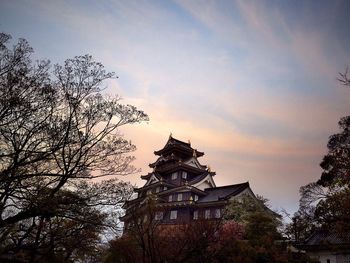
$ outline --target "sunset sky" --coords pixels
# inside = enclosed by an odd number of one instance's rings
[[[341,86],[337,80],[338,72],[344,72],[350,61],[350,1],[193,1],[189,0],[169,1],[84,1],[34,1],[0,0],[0,31],[12,34],[14,41],[20,37],[26,38],[35,50],[35,58],[48,58],[55,64],[77,55],[90,54],[105,65],[108,70],[116,72],[119,78],[108,82],[107,94],[121,94],[124,103],[131,103],[150,115],[150,122],[122,129],[126,138],[131,139],[138,147],[135,165],[142,169],[141,173],[125,178],[141,187],[142,183],[139,176],[151,171],[147,165],[155,160],[154,151],[163,147],[171,132],[176,139],[191,141],[193,147],[206,153],[200,160],[218,174],[214,178],[218,186],[248,181],[254,192],[270,199],[273,209],[284,208],[293,213],[298,207],[299,187],[317,179],[321,172],[319,164],[326,151],[328,136],[338,131],[337,123],[339,118],[350,113],[350,91]]]

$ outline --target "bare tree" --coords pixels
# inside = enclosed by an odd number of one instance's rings
[[[135,168],[130,164],[134,158],[128,154],[135,150],[135,146],[123,138],[118,129],[122,126],[148,120],[148,115],[131,105],[120,104],[120,97],[107,97],[102,94],[104,80],[115,77],[114,73],[106,71],[101,63],[95,62],[90,55],[80,56],[66,60],[64,65],[55,65],[52,70],[49,61],[32,62],[30,58],[33,51],[25,39],[20,39],[12,48],[8,47],[11,37],[6,34],[0,34],[0,240],[9,242],[8,237],[22,224],[29,225],[22,238],[30,236],[35,229],[39,241],[41,233],[40,226],[58,216],[68,218],[73,205],[80,205],[84,207],[95,207],[103,205],[116,205],[122,202],[121,197],[130,192],[130,186],[111,180],[102,184],[88,185],[85,180],[112,175],[124,175],[134,172]],[[72,193],[73,198],[67,198],[67,192]]]

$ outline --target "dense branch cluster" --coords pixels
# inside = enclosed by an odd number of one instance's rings
[[[148,116],[134,106],[121,104],[119,97],[110,98],[103,95],[102,82],[107,79],[112,78],[116,75],[105,70],[102,64],[94,61],[90,55],[80,56],[66,60],[64,65],[56,65],[52,68],[48,60],[32,62],[31,57],[33,51],[25,39],[20,39],[13,47],[9,47],[11,36],[1,33],[0,38],[0,245],[1,252],[16,253],[16,249],[26,249],[35,255],[41,243],[53,249],[59,234],[52,234],[61,228],[70,227],[72,231],[84,230],[87,234],[90,230],[97,236],[98,229],[93,229],[92,224],[104,226],[106,215],[96,208],[102,205],[120,205],[133,188],[129,185],[112,179],[99,184],[88,184],[85,180],[112,175],[124,175],[134,172],[135,168],[130,164],[135,158],[127,154],[135,150],[135,146],[128,141],[118,132],[118,128],[124,125],[137,123],[148,120]],[[62,248],[68,258],[72,254]]]

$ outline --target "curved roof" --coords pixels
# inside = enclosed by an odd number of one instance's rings
[[[160,180],[161,179],[161,175],[160,175],[156,172],[151,172],[146,175],[141,175],[141,179],[146,180],[148,180],[153,175],[158,179]]]
[[[212,202],[230,198],[231,197],[237,195],[247,188],[249,188],[249,184],[250,183],[247,182],[239,184],[224,186],[220,187],[208,188],[204,189],[204,192],[208,194],[207,195],[197,201],[198,203],[207,202]]]
[[[181,192],[185,190],[186,190],[198,193],[204,196],[205,192],[197,188],[190,185],[183,185],[181,186],[163,191],[158,194],[160,196],[168,194],[174,192]]]
[[[190,143],[187,143],[176,139],[171,136],[170,136],[165,146],[161,149],[157,151],[154,151],[154,154],[157,155],[166,155],[166,154],[171,152],[175,149],[176,149],[187,154],[188,155],[192,155],[194,152],[196,156],[199,157],[204,155],[204,153],[196,150],[192,148]]]
[[[151,189],[158,186],[166,186],[170,188],[174,188],[178,186],[172,184],[165,181],[157,181],[157,182],[149,184],[139,188],[135,188],[134,191],[137,192],[143,191],[146,190]]]
[[[153,168],[160,164],[165,163],[171,161],[181,161],[181,158],[178,157],[173,154],[170,155],[166,157],[162,156],[162,155],[154,162],[149,164],[149,167]]]

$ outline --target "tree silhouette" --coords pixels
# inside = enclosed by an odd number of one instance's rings
[[[86,180],[113,175],[124,175],[136,171],[130,164],[134,158],[128,154],[135,150],[134,146],[119,133],[118,127],[148,120],[148,116],[134,106],[121,104],[119,97],[107,97],[102,93],[104,80],[115,77],[114,73],[106,71],[101,63],[95,62],[90,55],[80,56],[66,60],[64,65],[56,65],[52,68],[48,60],[34,62],[30,59],[33,51],[26,40],[21,39],[10,48],[10,35],[0,33],[0,241],[2,251],[16,250],[24,244],[38,244],[43,240],[46,227],[51,224],[50,231],[66,224],[68,219],[71,225],[82,220],[81,214],[104,218],[103,212],[96,210],[97,206],[106,205],[120,206],[125,196],[131,193],[131,186],[114,180],[107,180],[100,184],[87,185]],[[88,223],[100,224],[106,220],[92,220]]]
[[[346,116],[340,119],[339,124],[340,132],[330,136],[327,146],[328,152],[324,157],[320,165],[323,170],[321,177],[317,182],[313,182],[300,188],[301,197],[300,202],[300,208],[293,218],[293,222],[289,229],[299,229],[302,239],[306,238],[305,233],[309,233],[316,229],[323,229],[334,233],[345,238],[349,238],[350,228],[350,116]],[[346,88],[350,88],[350,80],[348,74],[348,69],[344,73],[340,73],[338,79]]]

